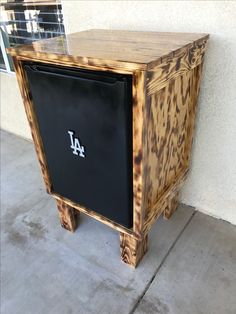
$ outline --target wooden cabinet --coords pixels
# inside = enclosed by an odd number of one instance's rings
[[[193,135],[197,100],[200,84],[204,56],[209,35],[205,34],[141,32],[102,30],[89,30],[9,49],[12,56],[26,111],[47,191],[56,199],[62,226],[71,231],[76,230],[78,213],[82,212],[106,224],[120,232],[121,260],[135,267],[147,250],[148,233],[154,222],[162,214],[168,220],[178,206],[178,195],[181,184],[185,179],[188,172]],[[71,85],[57,77],[58,70],[60,74],[79,77],[88,75],[81,84],[77,81]],[[32,86],[31,70],[45,71],[50,72],[51,81],[45,80],[45,75],[39,75]],[[73,187],[77,185],[76,181],[78,176],[78,195],[70,192],[70,180],[73,176]],[[60,88],[60,95],[56,98],[53,90],[49,88],[52,81]],[[58,150],[52,158],[56,165],[49,158],[48,148]],[[56,125],[65,125],[63,132],[55,133]],[[63,149],[69,158],[66,163],[62,161]],[[59,188],[61,179],[67,188],[67,192]],[[102,186],[99,201],[92,202]],[[44,124],[48,115],[52,116],[45,129]],[[104,82],[93,89],[94,81],[100,81]],[[69,112],[70,106],[81,109]],[[80,164],[89,161],[84,169]],[[79,149],[71,151],[73,144]],[[86,184],[86,172],[90,179]],[[33,86],[40,90],[37,95]],[[67,168],[73,163],[73,170]],[[88,129],[93,135],[88,136]],[[119,219],[121,213],[125,218]],[[87,143],[83,142],[87,135]],[[75,92],[75,98],[70,96]],[[60,101],[64,96],[65,102]],[[40,111],[44,105],[45,110]]]

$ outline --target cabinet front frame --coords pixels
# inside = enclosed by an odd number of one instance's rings
[[[60,60],[56,61],[47,59],[39,59],[34,56],[25,57],[19,56],[13,56],[13,61],[19,86],[23,100],[25,110],[30,127],[33,140],[38,159],[40,164],[41,170],[46,187],[46,191],[57,200],[61,200],[66,204],[73,207],[82,212],[109,226],[118,231],[131,236],[137,240],[141,240],[143,236],[142,232],[143,226],[143,158],[143,113],[145,108],[146,90],[146,71],[121,69],[106,67],[96,67],[92,65],[80,65],[75,62],[64,62]],[[83,69],[105,71],[132,75],[132,138],[133,145],[132,149],[133,169],[133,228],[129,229],[93,211],[77,204],[59,195],[52,190],[52,185],[48,169],[46,157],[44,151],[38,124],[31,98],[29,86],[23,67],[25,61],[35,62],[45,64],[57,65],[65,67],[81,68]]]

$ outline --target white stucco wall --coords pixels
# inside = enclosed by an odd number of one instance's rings
[[[93,28],[163,31],[190,32],[201,32],[210,33],[211,37],[206,57],[199,101],[199,108],[193,150],[191,172],[187,181],[184,186],[181,197],[182,202],[194,206],[198,209],[209,214],[236,224],[236,93],[236,2],[198,1],[117,1],[78,1],[62,0],[66,29],[67,33]],[[1,102],[3,102],[3,109],[2,126],[7,129],[17,134],[28,137],[30,132],[26,126],[20,99],[14,78],[8,78],[1,76],[2,80],[7,89],[3,95],[1,89]]]
[[[28,125],[19,88],[17,84],[16,77],[14,73],[6,73],[0,72],[0,101],[1,109],[0,114],[1,120],[1,128],[8,131],[16,134],[28,139],[31,139],[30,129]]]

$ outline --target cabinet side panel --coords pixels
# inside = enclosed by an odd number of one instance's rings
[[[202,64],[191,70],[187,71],[175,78],[168,81],[165,87],[148,96],[147,101],[146,121],[147,143],[146,167],[145,186],[145,217],[144,230],[149,229],[151,225],[155,220],[165,209],[164,203],[167,196],[170,198],[178,191],[180,183],[185,179],[188,170],[193,134],[197,99],[200,81]]]

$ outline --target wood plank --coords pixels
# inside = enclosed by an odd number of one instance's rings
[[[185,162],[186,166],[189,167],[190,161],[193,138],[195,126],[196,116],[197,106],[197,102],[200,89],[200,86],[202,74],[203,62],[200,64],[192,70],[192,74],[191,79],[192,79],[191,86],[191,92],[190,103],[188,109],[188,123],[186,126],[186,132],[188,135],[185,142],[185,156],[184,154]]]
[[[165,191],[163,191],[163,194],[157,199],[155,203],[153,203],[151,210],[147,213],[142,231],[144,235],[148,233],[154,223],[157,219],[164,211],[167,206],[169,201],[176,196],[177,191],[178,192],[186,178],[188,173],[188,169],[185,169],[181,171],[181,172],[173,181]]]
[[[179,204],[179,192],[177,192],[175,196],[171,198],[170,197],[166,203],[166,206],[163,212],[163,218],[168,220],[169,219],[170,219],[176,210]]]
[[[132,71],[149,69],[163,62],[163,57],[172,57],[176,52],[180,53],[185,51],[200,41],[208,39],[208,35],[204,34],[165,33],[151,32],[141,32],[112,30],[90,30],[86,31],[57,37],[51,39],[36,41],[29,45],[25,45],[8,49],[9,53],[14,56],[29,58],[35,57],[39,60],[45,60],[62,61],[70,63],[76,62],[82,66],[90,65],[91,66],[125,70]]]
[[[23,69],[22,62],[17,59],[18,58],[13,57],[13,62],[19,87],[21,92],[22,97],[25,110],[29,125],[30,125],[31,133],[33,140],[36,152],[39,162],[41,169],[42,174],[46,187],[47,192],[50,193],[52,189],[51,181],[49,175],[47,163],[43,147],[41,136],[39,130],[38,124],[34,110],[31,98],[29,92],[29,86]]]
[[[166,32],[146,31],[135,31],[119,30],[97,29],[93,29],[84,31],[77,33],[73,33],[69,35],[70,38],[77,39],[77,38],[82,39],[98,39],[101,41],[111,41],[109,42],[118,41],[123,44],[129,45],[129,43],[136,43],[140,46],[145,46],[149,47],[150,45],[155,44],[157,49],[162,48],[164,43],[175,44],[183,46],[187,44],[197,42],[200,40],[208,38],[209,36],[208,34],[198,33],[200,34],[194,33]]]
[[[85,63],[81,63],[75,59],[71,60],[71,59],[66,57],[62,58],[57,56],[51,55],[50,59],[49,60],[47,55],[38,57],[30,54],[26,56],[21,55],[21,56],[14,57],[20,61],[30,61],[45,64],[57,65],[67,67],[71,67],[81,69],[93,70],[98,71],[107,71],[115,73],[124,74],[133,74],[133,70],[126,69],[117,67],[112,67],[108,65],[101,66],[88,63],[84,64]]]
[[[139,71],[134,73],[133,78],[133,121],[132,125],[133,129],[133,228],[134,232],[141,236],[143,223],[143,188],[143,124],[143,115],[146,99],[146,72]]]
[[[61,226],[69,231],[74,232],[77,228],[78,224],[78,220],[80,212],[74,208],[68,205],[62,201],[61,200],[57,200],[57,204],[59,216],[61,224]]]
[[[205,40],[198,45],[196,45],[185,51],[180,51],[176,53],[174,57],[163,59],[161,64],[153,68],[152,70],[148,71],[147,78],[148,83],[147,84],[147,92],[149,96],[166,86],[170,80],[172,80],[185,73],[191,70],[199,65],[203,62],[204,57],[207,46],[207,41]]]
[[[120,244],[121,258],[123,262],[133,267],[137,267],[142,258],[145,254],[147,252],[148,246],[148,237],[146,234],[144,237],[141,241],[139,241],[131,237],[126,234],[120,233]]]
[[[141,239],[140,235],[136,234],[132,229],[129,229],[105,217],[100,214],[95,212],[76,203],[54,192],[49,193],[57,200],[61,201],[66,204],[73,208],[74,208],[83,213],[99,221],[116,230],[125,234],[130,235],[128,236],[135,238],[133,239],[139,240]]]

